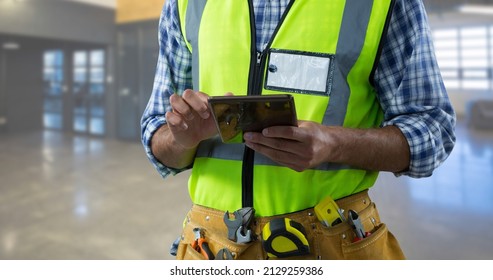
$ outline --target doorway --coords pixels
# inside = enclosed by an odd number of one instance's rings
[[[72,89],[73,105],[71,109],[73,122],[72,127],[74,132],[95,135],[104,135],[106,129],[105,114],[106,116],[105,103],[105,95],[106,91],[105,78],[105,50],[101,49],[94,49],[90,50],[77,50],[72,53],[73,60]]]
[[[106,73],[106,50],[100,47],[90,48],[74,47],[44,50],[43,57],[44,107],[43,118],[43,125],[45,129],[61,130],[93,136],[104,136],[106,132],[106,98],[107,94]]]

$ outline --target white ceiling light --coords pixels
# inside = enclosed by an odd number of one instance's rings
[[[70,0],[68,1],[80,2],[88,4],[100,6],[114,9],[115,7],[116,9],[116,0]]]
[[[2,47],[4,48],[2,49],[9,50],[16,50],[20,49],[20,45],[18,43],[14,42],[5,42]]]
[[[467,4],[459,6],[459,11],[463,13],[481,14],[488,15],[493,15],[493,6],[481,5],[474,5]]]

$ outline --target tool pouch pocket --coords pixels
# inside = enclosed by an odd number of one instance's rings
[[[226,238],[219,237],[213,233],[209,230],[206,230],[207,235],[206,239],[208,243],[209,247],[215,256],[221,249],[228,249],[232,253],[233,259],[237,259],[250,258],[250,257],[244,255],[249,247],[255,243],[247,244],[238,244],[231,241]],[[177,253],[176,258],[178,260],[205,260],[205,257],[194,249],[192,248],[191,243],[194,240],[189,240],[186,238],[180,242]],[[221,234],[225,234],[222,231]],[[247,251],[250,252],[250,250]]]
[[[184,260],[205,260],[204,256],[192,248],[191,244],[180,242],[177,253],[177,259]]]
[[[362,224],[364,228],[370,235],[358,241],[355,240],[356,235],[350,224],[347,221],[332,227],[321,227],[317,240],[320,247],[320,255],[321,259],[335,259],[358,260],[393,259],[404,259],[405,257],[397,241],[391,232],[388,230],[387,225],[381,222],[378,212],[373,202],[359,212]]]
[[[255,250],[249,250],[252,245],[256,245],[260,242],[255,242],[244,244],[235,243],[227,238],[227,228],[223,220],[223,213],[218,212],[195,206],[189,213],[183,229],[182,238],[178,246],[176,259],[181,260],[205,260],[205,257],[191,246],[195,238],[193,231],[194,228],[201,228],[204,233],[204,237],[215,257],[221,249],[227,249],[232,253],[233,259],[256,258]],[[249,254],[249,256],[245,256],[245,254]]]
[[[389,260],[398,259],[404,259],[404,256],[397,241],[391,232],[387,228],[386,224],[382,223],[376,227],[375,227],[371,235],[361,240],[351,243],[342,244],[342,251],[344,259],[361,260],[366,260],[385,259]]]

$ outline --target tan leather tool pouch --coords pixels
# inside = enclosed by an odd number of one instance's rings
[[[208,243],[214,255],[222,249],[226,248],[230,251],[235,259],[256,259],[263,260],[267,259],[267,255],[263,248],[260,240],[263,227],[274,218],[286,217],[302,224],[306,232],[306,236],[310,246],[310,254],[289,259],[311,260],[362,259],[404,259],[405,257],[396,239],[388,229],[386,224],[382,223],[375,205],[370,199],[366,191],[336,201],[340,208],[345,210],[345,214],[350,209],[357,211],[364,229],[372,234],[361,240],[355,242],[355,233],[351,226],[346,221],[331,227],[326,227],[319,222],[311,209],[289,214],[272,217],[265,217],[255,218],[251,228],[257,239],[247,244],[239,244],[228,239],[228,229],[223,220],[224,213],[216,210],[194,205],[188,214],[185,223],[181,241],[178,248],[177,259],[201,260],[205,258],[191,247],[194,238],[193,228],[201,228]]]
[[[201,228],[212,252],[215,256],[221,249],[227,248],[232,254],[234,259],[246,258],[255,259],[253,256],[244,256],[245,251],[251,246],[259,242],[253,242],[246,244],[239,244],[228,239],[228,229],[223,219],[224,217],[224,213],[211,209],[195,205],[194,205],[187,215],[182,234],[182,239],[179,245],[177,253],[177,259],[196,260],[205,260],[204,256],[192,248],[191,244],[193,243],[195,237],[193,231],[194,228]]]

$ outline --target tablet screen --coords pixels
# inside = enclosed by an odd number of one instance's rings
[[[265,127],[278,126],[296,126],[297,122],[295,106],[293,97],[288,94],[284,95],[239,96],[218,96],[209,98],[209,105],[213,114],[220,135],[224,143],[239,143],[243,142],[243,133],[248,132],[261,132]]]

